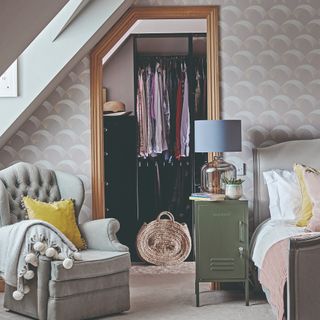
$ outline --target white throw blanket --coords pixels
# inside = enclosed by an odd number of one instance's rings
[[[259,231],[252,240],[253,244],[252,253],[252,260],[257,267],[261,269],[263,262],[265,256],[268,250],[276,243],[282,240],[305,233],[306,232],[304,227],[297,227],[294,221],[290,220],[269,220],[263,224]]]
[[[18,223],[6,226],[0,228],[0,271],[7,284],[17,288],[13,295],[16,300],[21,300],[25,294],[29,292],[29,288],[25,285],[25,281],[30,280],[35,276],[31,266],[37,267],[38,263],[38,256],[44,255],[55,260],[64,260],[63,264],[66,269],[72,268],[74,258],[79,260],[80,256],[72,242],[62,233],[56,228],[50,224],[39,220],[25,220]]]

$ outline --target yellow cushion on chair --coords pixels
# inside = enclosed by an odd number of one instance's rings
[[[44,221],[50,223],[58,229],[79,249],[85,249],[86,245],[85,240],[81,236],[81,234],[76,222],[74,204],[73,200],[71,199],[64,200],[47,203],[36,200],[28,196],[23,197],[23,202],[27,212],[29,219],[35,219]]]

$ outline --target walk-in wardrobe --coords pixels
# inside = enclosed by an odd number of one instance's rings
[[[153,221],[161,211],[167,210],[173,213],[177,221],[187,223],[192,234],[192,205],[188,198],[191,192],[198,191],[200,168],[206,159],[204,155],[194,153],[193,140],[194,119],[207,119],[206,46],[206,34],[133,34],[104,65],[103,84],[107,89],[107,101],[112,100],[125,102],[126,110],[132,112],[128,115],[104,115],[105,192],[106,216],[117,218],[122,226],[118,234],[119,240],[130,247],[133,261],[139,261],[135,248],[136,235],[143,223]]]

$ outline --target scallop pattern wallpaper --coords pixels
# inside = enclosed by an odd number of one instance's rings
[[[243,130],[243,152],[226,154],[227,159],[239,166],[244,162],[248,165],[244,184],[246,197],[251,201],[253,196],[252,169],[252,148],[269,145],[286,140],[316,138],[320,136],[320,0],[166,0],[138,0],[134,3],[139,6],[160,5],[220,5],[220,52],[221,74],[221,95],[222,117],[228,119],[241,119]],[[90,217],[91,199],[90,172],[89,85],[89,61],[86,57],[80,63],[22,127],[1,152],[0,162],[3,168],[13,162],[21,160],[38,163],[47,167],[56,168],[77,174],[85,181],[87,197],[83,214],[85,219]]]
[[[46,168],[59,170],[71,173],[80,177],[84,183],[86,192],[85,201],[80,214],[80,222],[91,219],[91,182],[90,169],[90,103],[90,79],[89,58],[85,56],[51,94],[37,109],[33,114],[22,126],[19,130],[0,151],[0,167],[4,168],[16,162],[23,161],[35,164]]]
[[[245,196],[251,201],[253,197],[252,148],[289,140],[316,138],[320,138],[320,0],[228,0],[204,1],[172,0],[168,1],[146,0],[138,0],[135,5],[220,5],[220,37],[221,95],[222,117],[226,119],[242,119],[242,153],[226,153],[226,158],[238,166],[243,163],[247,163],[247,174],[245,178],[244,188]]]

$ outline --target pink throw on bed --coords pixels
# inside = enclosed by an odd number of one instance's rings
[[[282,320],[284,315],[284,289],[287,278],[288,270],[288,261],[289,239],[285,239],[276,243],[270,248],[266,254],[261,268],[259,274],[259,280],[263,287],[267,288],[270,295],[269,302],[273,307],[277,314],[277,319]]]

